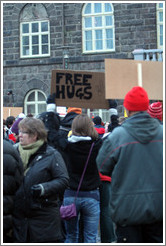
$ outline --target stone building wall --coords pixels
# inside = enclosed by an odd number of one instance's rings
[[[10,98],[7,94],[8,90],[13,90],[14,96],[14,106],[18,107],[23,106],[25,95],[32,89],[41,89],[47,96],[50,92],[51,74],[52,69],[63,69],[63,51],[62,46],[69,46],[69,64],[68,69],[75,70],[84,70],[105,71],[104,58],[133,59],[132,51],[139,48],[148,49],[153,49],[157,48],[156,6],[156,3],[113,3],[114,8],[115,28],[115,52],[104,53],[86,54],[82,54],[82,19],[81,14],[83,3],[43,3],[46,9],[50,22],[50,35],[51,53],[50,57],[38,58],[30,58],[26,59],[20,58],[20,45],[19,41],[20,37],[20,25],[19,21],[21,12],[26,4],[25,2],[19,3],[3,3],[3,87],[3,92],[4,106],[11,106],[11,102]]]

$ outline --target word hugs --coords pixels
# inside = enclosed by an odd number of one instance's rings
[[[61,72],[57,72],[56,75],[56,98],[59,99],[69,99],[74,98],[90,100],[92,97],[92,88],[91,84],[92,76],[91,74],[82,74],[78,73],[74,74],[69,72],[65,73]]]

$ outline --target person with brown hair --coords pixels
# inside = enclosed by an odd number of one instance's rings
[[[68,205],[74,202],[75,200],[76,193],[84,168],[92,143],[94,144],[81,186],[77,196],[76,201],[77,217],[67,221],[65,221],[66,235],[66,243],[78,243],[79,237],[79,216],[81,211],[83,223],[83,233],[84,243],[96,243],[99,222],[100,212],[100,196],[99,191],[100,179],[98,171],[96,164],[96,157],[100,148],[102,141],[99,137],[97,132],[94,127],[92,120],[85,114],[80,114],[73,119],[72,126],[72,135],[68,139],[68,144],[66,149],[68,157],[68,170],[70,179],[69,182],[69,186],[66,190],[64,194],[64,205]]]
[[[39,119],[28,117],[20,121],[19,126],[19,137],[18,150],[24,166],[24,179],[16,194],[14,213],[14,235],[16,243],[40,243],[63,242],[63,237],[59,208],[59,195],[64,192],[65,188],[67,187],[69,178],[65,164],[59,152],[47,144],[47,132],[43,122]]]

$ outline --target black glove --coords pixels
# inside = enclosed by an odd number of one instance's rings
[[[47,97],[46,103],[48,104],[55,103],[56,93],[54,93],[50,95]]]
[[[37,198],[43,195],[44,193],[44,189],[43,185],[39,184],[35,185],[34,184],[31,188],[31,193],[34,198]]]
[[[108,99],[109,103],[109,107],[112,108],[116,108],[117,106],[117,101],[114,99]]]

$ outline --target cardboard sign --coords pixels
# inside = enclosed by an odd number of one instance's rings
[[[131,60],[109,59],[105,59],[105,80],[106,98],[119,99],[124,99],[126,94],[132,87],[137,86],[141,86],[148,92],[149,99],[154,100],[163,100],[163,62],[155,61],[145,61]]]
[[[23,108],[21,107],[3,107],[3,119],[5,119],[9,116],[14,116],[15,117],[19,115],[19,114],[23,112]]]
[[[101,72],[82,71],[64,70],[53,70],[52,72],[51,89],[51,94],[55,92],[56,94],[56,106],[77,107],[95,109],[105,109],[109,108],[108,100],[105,99],[105,73]]]

